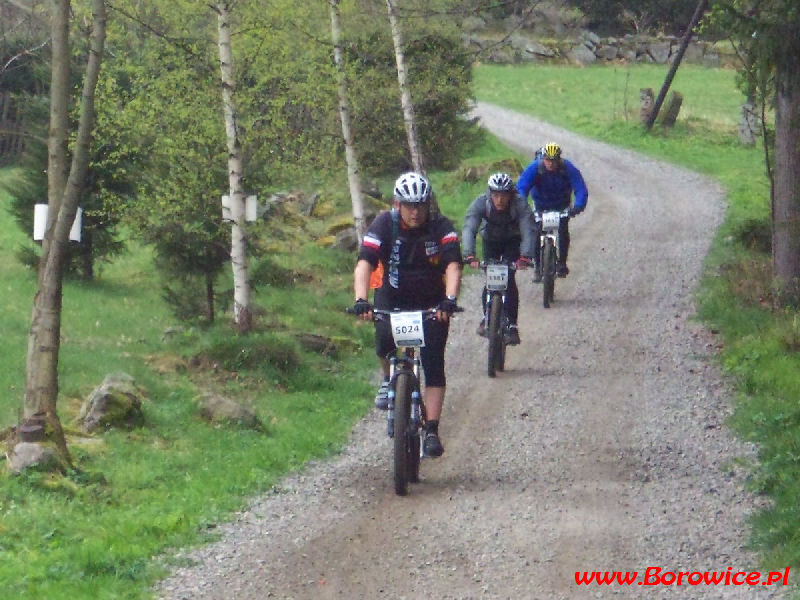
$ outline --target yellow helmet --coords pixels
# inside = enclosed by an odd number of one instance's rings
[[[543,151],[543,157],[551,160],[555,160],[561,157],[561,149],[558,144],[553,142],[549,142],[544,146]]]

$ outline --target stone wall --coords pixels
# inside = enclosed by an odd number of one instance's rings
[[[586,65],[601,62],[646,63],[667,64],[675,57],[681,42],[679,38],[671,36],[660,36],[652,37],[633,35],[602,38],[589,31],[582,31],[575,35],[558,40],[537,38],[521,30],[506,36],[491,35],[475,31],[464,34],[464,43],[470,51],[477,52],[478,61],[509,64],[513,63],[536,62]],[[709,67],[736,67],[736,55],[724,52],[719,44],[699,39],[692,39],[686,50],[681,63],[697,64]]]

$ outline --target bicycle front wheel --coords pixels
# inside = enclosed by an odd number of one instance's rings
[[[410,373],[401,373],[396,377],[394,411],[394,483],[396,495],[406,496],[411,473],[409,469],[410,464],[409,455],[412,447],[409,427],[412,383]]]
[[[487,335],[489,340],[487,369],[489,377],[495,377],[498,366],[503,350],[502,311],[502,300],[498,294],[493,293],[489,309],[489,319],[487,327]]]
[[[547,238],[542,252],[542,271],[543,293],[543,308],[549,308],[554,296],[554,288],[556,273],[556,250],[552,239]]]
[[[501,372],[504,371],[505,365],[506,351],[507,347],[505,338],[506,330],[506,325],[507,325],[504,313],[501,317],[501,332],[499,350],[497,355],[496,370]]]

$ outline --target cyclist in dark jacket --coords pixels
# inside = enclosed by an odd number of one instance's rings
[[[578,215],[587,207],[588,191],[582,175],[572,162],[562,157],[562,150],[558,144],[551,142],[542,147],[541,155],[528,165],[521,175],[517,183],[517,190],[524,200],[530,192],[533,201],[534,211],[539,212],[547,210],[562,210],[570,208],[570,216]],[[567,262],[570,240],[568,224],[569,218],[561,219],[559,230],[559,262],[556,273],[561,277],[565,277],[569,272]],[[540,224],[534,221],[534,236],[537,241],[534,245],[534,264],[535,268],[534,281],[541,282],[541,273],[540,250],[538,242],[541,232]],[[571,205],[573,193],[575,201]]]
[[[458,237],[450,221],[438,213],[432,205],[432,187],[424,176],[410,171],[397,179],[394,190],[394,208],[378,215],[368,228],[359,251],[354,277],[355,313],[365,320],[372,320],[372,306],[368,301],[371,275],[376,268],[382,269],[381,285],[375,290],[375,308],[421,310],[438,307],[437,320],[424,322],[425,346],[419,350],[425,378],[426,431],[423,445],[426,456],[439,457],[445,451],[437,433],[446,387],[444,355],[449,329],[449,316],[456,310],[461,278],[461,255]],[[387,357],[396,349],[387,321],[375,322],[377,352],[384,378],[375,400],[376,408],[385,410],[388,406],[389,374],[390,364]]]
[[[529,205],[516,191],[511,177],[505,173],[496,173],[489,176],[487,192],[477,197],[467,210],[462,231],[464,262],[476,269],[479,265],[476,256],[476,235],[480,231],[483,241],[483,260],[504,258],[511,261],[517,261],[517,267],[523,267],[529,264],[533,255],[532,214]],[[520,343],[517,323],[518,317],[519,295],[513,269],[509,274],[508,288],[506,292],[506,307],[509,325],[505,334],[507,343],[515,345]],[[485,320],[482,320],[478,328],[478,335],[485,335]],[[486,291],[484,287],[482,294],[483,309],[485,313]]]

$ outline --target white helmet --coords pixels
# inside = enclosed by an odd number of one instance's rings
[[[432,190],[431,185],[425,177],[415,172],[409,172],[400,176],[396,181],[394,189],[394,196],[398,201],[408,203],[426,203],[430,202]]]
[[[490,191],[510,191],[513,186],[512,178],[506,173],[499,172],[491,175],[488,180],[488,186]]]

